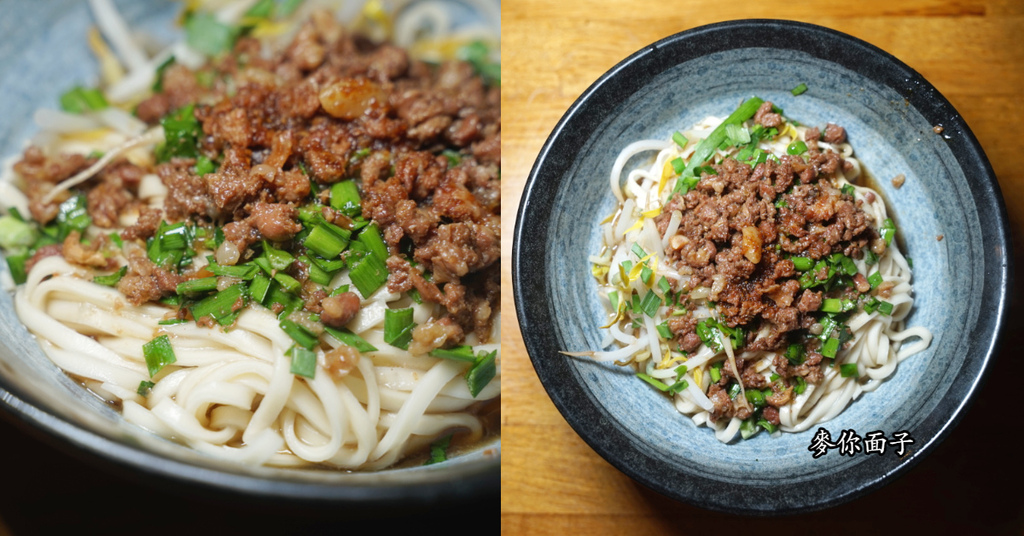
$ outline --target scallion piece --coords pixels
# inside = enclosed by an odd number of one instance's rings
[[[407,349],[412,337],[412,331],[416,324],[413,321],[413,308],[407,308],[405,309],[389,309],[385,310],[384,340],[390,345],[403,349]]]
[[[111,274],[103,276],[98,276],[94,277],[93,282],[102,285],[110,287],[114,287],[127,272],[127,266],[123,266],[117,271]]]
[[[866,265],[871,266],[878,262],[878,256],[870,250],[865,250],[864,258]]]
[[[867,281],[870,285],[872,289],[874,289],[883,282],[883,277],[878,270],[867,277]]]
[[[238,283],[229,287],[194,304],[191,309],[194,318],[198,320],[208,316],[210,316],[223,325],[222,320],[224,320],[236,310],[244,307],[246,296],[244,283]]]
[[[155,151],[158,162],[165,162],[174,157],[194,158],[198,156],[197,139],[201,132],[201,127],[198,121],[194,116],[194,104],[189,104],[164,117],[161,122],[164,130],[165,141]]]
[[[164,366],[176,362],[176,358],[168,336],[162,335],[148,342],[143,345],[143,352],[149,374],[153,378]]]
[[[89,111],[98,111],[107,108],[109,105],[103,94],[100,90],[93,88],[87,88],[80,86],[76,86],[60,96],[60,105],[63,110],[72,113],[80,114]]]
[[[308,269],[308,276],[309,280],[321,285],[329,285],[332,279],[332,274],[322,270],[318,264],[312,261],[309,256],[304,255],[299,257],[299,261],[306,265]]]
[[[681,132],[675,131],[672,136],[672,140],[681,148],[684,148],[688,142],[688,140]]]
[[[176,288],[177,295],[192,295],[199,294],[216,290],[218,281],[217,277],[207,277],[203,278],[184,281],[178,284]]]
[[[375,255],[382,261],[386,261],[389,256],[389,251],[381,236],[380,231],[376,223],[370,223],[359,232],[358,240],[366,246],[369,251]]]
[[[294,345],[285,353],[291,357],[290,373],[312,379],[315,378],[317,359],[317,354],[311,350],[299,345]]]
[[[186,41],[189,47],[208,56],[215,56],[232,48],[240,33],[240,28],[223,24],[212,14],[201,12],[196,12],[188,16],[185,22]]]
[[[670,387],[661,381],[643,373],[637,373],[636,376],[641,379],[663,392],[667,391]]]
[[[721,379],[721,375],[722,363],[717,363],[713,365],[708,369],[712,383],[718,383]]]
[[[653,318],[662,304],[662,298],[652,291],[648,291],[644,297],[640,304],[640,309],[649,317]]]
[[[212,263],[206,266],[209,271],[218,276],[224,276],[233,277],[248,281],[253,280],[260,271],[259,267],[254,264],[234,265],[236,266],[222,265]]]
[[[142,380],[137,389],[137,394],[146,397],[149,395],[153,387],[155,387],[155,383],[147,380]]]
[[[637,243],[634,243],[631,247],[631,252],[636,255],[638,259],[643,259],[647,254],[645,250]]]
[[[298,344],[304,348],[311,350],[315,347],[318,342],[318,337],[303,326],[289,319],[285,319],[280,321],[279,327],[294,340]]]
[[[841,193],[846,195],[853,196],[855,195],[855,188],[852,184],[846,183],[848,184],[843,185],[841,189]]]
[[[805,347],[801,344],[792,344],[788,346],[784,355],[792,365],[798,365],[803,363],[805,359]]]
[[[796,270],[801,271],[806,271],[811,269],[814,265],[814,261],[807,257],[792,257],[790,260],[792,261]]]
[[[790,144],[787,148],[787,154],[792,155],[801,155],[805,153],[808,149],[805,142],[801,140],[796,140]]]
[[[834,358],[839,348],[839,339],[835,338],[828,338],[822,347],[821,354],[825,357]]]
[[[760,430],[753,418],[749,418],[741,422],[740,429],[741,438],[745,440],[750,438],[757,434]]]
[[[465,376],[470,393],[475,398],[487,385],[496,376],[496,365],[497,349],[487,354],[481,353],[472,367],[468,371]]]
[[[661,290],[663,294],[668,294],[671,289],[670,283],[664,275],[658,280],[658,286],[660,290]]]
[[[802,94],[808,90],[806,83],[801,83],[792,89],[791,88],[791,93],[794,97]]]
[[[670,162],[676,174],[682,174],[686,167],[685,163],[682,158],[678,157],[670,161]]]
[[[331,259],[337,257],[348,245],[351,232],[347,230],[327,222],[323,221],[316,225],[304,241],[304,246],[308,249],[325,258]]]
[[[726,126],[726,137],[729,141],[730,145],[740,145],[750,143],[751,139],[750,132],[742,126],[738,124],[730,124]]]
[[[284,288],[288,293],[297,294],[301,291],[302,284],[297,280],[291,276],[282,272],[277,272],[273,277],[274,281],[278,282],[282,288]]]
[[[756,424],[764,429],[769,433],[773,433],[777,430],[777,426],[762,418],[757,421]]]
[[[354,264],[350,272],[350,276],[353,283],[359,291],[360,295],[365,298],[369,297],[378,289],[386,283],[388,276],[387,268],[383,261],[373,254],[366,254]]]
[[[361,205],[358,188],[353,180],[339,181],[331,186],[330,205],[333,209],[340,211],[350,217],[358,217],[361,213]]]
[[[752,97],[743,103],[704,139],[698,144],[687,166],[679,173],[683,179],[693,176],[693,170],[702,165],[712,156],[717,148],[726,138],[725,126],[731,124],[738,125],[753,117],[757,110],[764,101],[757,97]],[[684,181],[680,180],[676,182],[675,191],[682,193]]]
[[[216,170],[216,164],[210,159],[203,155],[199,155],[196,160],[195,169],[196,175],[203,176]]]
[[[667,340],[672,339],[672,333],[668,325],[667,321],[661,323],[656,326],[656,328],[661,338]]]
[[[755,389],[747,389],[745,393],[747,401],[754,405],[756,407],[760,407],[765,405],[766,403],[764,395],[761,390]]]
[[[806,389],[807,384],[805,378],[798,376],[796,376],[795,379],[794,393],[798,395],[803,393]]]
[[[177,325],[186,323],[187,321],[183,319],[177,318],[173,318],[169,319],[165,319],[158,321],[158,325],[162,325],[166,326],[171,325]]]
[[[880,229],[880,233],[881,237],[885,240],[887,245],[891,245],[891,243],[895,235],[896,230],[894,222],[891,218],[886,218],[883,223]]]
[[[892,313],[894,305],[890,302],[882,300],[878,300],[877,309],[881,314],[888,316]]]
[[[334,328],[329,326],[325,326],[325,331],[330,335],[342,343],[352,347],[360,352],[364,352],[378,351],[378,349],[359,336],[352,332],[346,328]]]
[[[447,460],[447,456],[446,452],[450,444],[452,435],[450,434],[430,444],[430,458],[423,465],[430,465],[443,462]]]
[[[263,274],[258,272],[253,278],[249,288],[250,295],[253,300],[259,303],[264,303],[270,287],[271,280]]]
[[[475,362],[477,358],[476,357],[471,346],[465,345],[461,345],[448,349],[439,348],[431,351],[430,355],[434,357],[446,359],[470,362]]]
[[[842,377],[856,377],[858,374],[858,366],[854,363],[849,364],[844,364],[840,366],[840,372]]]

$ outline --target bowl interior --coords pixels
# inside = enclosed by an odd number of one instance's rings
[[[568,112],[546,143],[530,177],[519,216],[514,261],[518,316],[534,366],[556,405],[576,431],[616,467],[657,491],[713,509],[754,512],[779,512],[822,507],[855,496],[911,463],[941,435],[973,389],[986,362],[997,326],[986,312],[998,313],[1004,301],[1006,273],[992,268],[1005,264],[1005,249],[990,255],[1005,226],[994,178],[972,135],[949,104],[914,72],[886,54],[852,38],[809,25],[776,21],[740,21],[684,32],[638,52],[598,80]],[[777,105],[794,121],[823,127],[828,121],[845,127],[855,155],[876,181],[897,224],[905,254],[913,258],[915,306],[907,325],[928,327],[935,336],[929,348],[901,363],[894,375],[875,391],[864,394],[835,419],[821,425],[836,439],[843,430],[892,434],[906,430],[914,441],[903,459],[894,454],[842,456],[835,450],[815,460],[808,449],[817,428],[772,438],[765,434],[727,445],[677,411],[667,398],[634,377],[631,370],[555,353],[598,349],[606,316],[586,259],[601,250],[600,222],[615,210],[616,202],[607,183],[611,168],[622,147],[639,139],[666,139],[711,114],[722,118],[754,94]],[[776,31],[794,38],[780,47],[764,48],[762,37]],[[936,110],[916,104],[925,96],[945,103]],[[896,190],[889,179],[903,173],[906,184]],[[811,89],[798,97],[789,91],[802,82]],[[644,155],[630,160],[623,172],[644,163]],[[943,136],[932,131],[937,123],[946,127]],[[905,83],[919,91],[907,94]]]
[[[500,437],[439,465],[397,468],[371,474],[328,470],[302,470],[247,466],[214,458],[126,423],[118,411],[99,400],[58,369],[42,352],[15,314],[11,295],[0,291],[0,406],[66,445],[127,465],[132,469],[248,495],[328,502],[346,500],[362,503],[403,501],[426,504],[459,500],[497,492],[500,463]],[[56,108],[60,94],[76,84],[95,85],[99,68],[91,51],[85,46],[87,33],[94,22],[87,3],[67,0],[47,2],[5,2],[5,17],[0,18],[0,30],[5,37],[0,44],[0,102],[0,159],[17,158],[36,129],[31,118],[34,111],[41,107]],[[142,32],[165,44],[177,40],[183,31],[174,23],[182,8],[181,2],[161,1],[116,3],[133,30]],[[453,22],[466,25],[473,14],[463,8]],[[7,263],[0,261],[0,271],[7,271]]]

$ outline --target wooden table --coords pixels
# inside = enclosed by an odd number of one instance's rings
[[[893,483],[865,497],[836,508],[796,518],[769,520],[734,518],[669,500],[632,481],[598,456],[573,432],[547,397],[527,357],[515,317],[511,278],[512,232],[522,189],[537,153],[563,112],[598,76],[637,49],[679,31],[714,22],[740,18],[782,18],[814,23],[845,32],[887,50],[925,76],[953,103],[978,137],[998,175],[1015,236],[1024,236],[1024,168],[1015,160],[1023,155],[1019,134],[1024,121],[1024,3],[1020,0],[866,0],[851,2],[764,1],[753,3],[712,0],[591,0],[587,1],[505,0],[503,7],[503,100],[504,132],[502,279],[503,290],[502,531],[508,534],[620,534],[693,533],[714,529],[801,533],[813,527],[833,533],[916,533],[928,527],[944,533],[1021,532],[1024,522],[1024,465],[1017,454],[1021,445],[1021,387],[1013,380],[1024,372],[1018,349],[1024,340],[1024,316],[1011,310],[1003,349],[977,399],[953,434],[921,463]],[[1024,265],[1019,246],[1015,252],[1018,282]]]

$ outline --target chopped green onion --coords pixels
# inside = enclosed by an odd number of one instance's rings
[[[672,134],[672,140],[681,148],[685,147],[688,142],[688,140],[684,135],[677,131]]]
[[[333,209],[340,211],[346,215],[353,218],[361,215],[361,203],[357,186],[355,182],[351,180],[334,183],[331,188],[330,205]]]
[[[264,303],[271,285],[271,280],[266,276],[258,272],[254,276],[250,285],[249,291],[253,300],[259,303]]]
[[[648,266],[644,264],[641,269],[640,279],[646,286],[650,287],[653,283],[653,277],[654,273],[652,269]]]
[[[496,365],[497,349],[487,354],[481,352],[476,362],[469,370],[465,376],[471,395],[475,398],[487,385],[496,376]]]
[[[791,364],[796,365],[802,364],[805,359],[805,347],[801,344],[792,344],[788,346],[784,355]]]
[[[482,77],[487,84],[500,87],[501,81],[500,62],[491,61],[491,55],[490,48],[482,41],[477,40],[460,48],[457,52],[457,57],[471,64],[476,72]]]
[[[658,286],[660,290],[661,290],[663,294],[668,294],[671,289],[671,285],[665,276],[662,276],[658,282]]]
[[[367,246],[368,250],[375,255],[382,261],[386,261],[389,256],[389,252],[387,246],[384,242],[379,229],[376,223],[370,223],[359,232],[358,239],[360,242]]]
[[[337,257],[348,245],[351,232],[347,230],[327,222],[323,221],[314,227],[304,242],[304,246],[308,249],[325,258],[329,259]]]
[[[222,325],[235,310],[240,309],[239,305],[244,307],[246,295],[244,283],[237,283],[194,304],[191,308],[193,316],[196,320],[209,316]]]
[[[852,184],[846,183],[848,184],[843,185],[841,189],[841,193],[846,195],[853,196],[855,195],[855,188]]]
[[[452,435],[450,434],[430,444],[430,458],[423,465],[430,465],[443,462],[447,460],[447,456],[446,451],[449,447]]]
[[[306,349],[311,350],[317,345],[318,341],[317,336],[309,331],[308,329],[292,320],[286,318],[280,321],[279,327],[294,340],[299,345]]]
[[[751,141],[751,137],[749,131],[739,124],[728,124],[726,127],[726,137],[729,141],[730,145],[737,145],[746,144]]]
[[[166,162],[175,157],[194,158],[198,156],[197,140],[201,133],[201,127],[194,115],[194,104],[189,104],[164,117],[161,122],[164,132],[165,141],[155,151],[158,163]]]
[[[294,345],[285,353],[291,357],[290,373],[312,379],[315,377],[317,361],[317,354],[313,351],[302,346]]]
[[[216,290],[218,281],[217,277],[207,277],[203,278],[184,281],[178,284],[176,290],[177,294],[199,294]]]
[[[259,267],[254,264],[248,264],[232,266],[228,265],[220,265],[215,263],[211,263],[206,267],[209,271],[218,276],[224,276],[233,277],[248,281],[254,279],[260,271]]]
[[[380,258],[373,254],[366,254],[354,264],[350,271],[350,275],[352,282],[359,291],[360,295],[365,298],[369,297],[387,281],[388,273],[386,265]]]
[[[268,19],[272,16],[274,10],[275,4],[274,0],[259,0],[258,2],[245,12],[245,17]]]
[[[828,313],[838,313],[852,310],[855,306],[855,302],[849,299],[829,298],[825,298],[819,310]]]
[[[203,155],[199,155],[196,160],[195,169],[195,175],[202,176],[215,171],[216,169],[216,164],[209,158]]]
[[[662,304],[662,298],[652,291],[649,291],[644,297],[640,305],[640,309],[649,317],[653,318]]]
[[[756,407],[760,407],[765,405],[766,403],[764,395],[761,390],[755,389],[747,389],[745,392],[746,399]]]
[[[896,230],[894,222],[891,218],[886,218],[883,222],[881,227],[880,232],[881,237],[885,240],[887,245],[891,245],[892,240],[895,235]]]
[[[735,382],[731,383],[727,393],[731,399],[733,399],[742,392],[739,384]]]
[[[413,321],[413,308],[406,308],[404,309],[387,309],[385,312],[384,339],[386,343],[395,347],[403,349],[407,349],[412,337],[412,330],[416,325]]]
[[[805,271],[809,270],[813,267],[814,261],[807,257],[793,257],[790,259],[793,263],[795,269],[801,271]]]
[[[194,12],[185,20],[186,41],[189,47],[208,56],[215,56],[232,48],[242,29],[221,23],[213,14],[201,12]]]
[[[777,426],[762,418],[755,423],[765,429],[769,433],[773,433],[777,430]]]
[[[155,383],[147,380],[142,380],[137,389],[137,394],[146,397],[149,395],[153,387],[155,387]]]
[[[168,336],[162,335],[148,342],[143,345],[143,352],[150,378],[154,376],[165,366],[176,362],[176,358]]]
[[[716,352],[720,352],[723,348],[720,340],[714,327],[710,326],[708,321],[712,319],[706,319],[699,322],[696,328],[696,333],[704,344]]]
[[[631,247],[631,252],[635,255],[640,259],[644,258],[647,254],[645,250],[637,243],[634,243]]]
[[[12,215],[7,215],[0,218],[0,248],[9,251],[18,251],[26,249],[33,245],[36,241],[38,236],[34,226],[19,219]]]
[[[822,348],[821,353],[824,357],[833,358],[835,357],[838,350],[840,341],[836,338],[828,338]]]
[[[693,175],[693,171],[696,167],[701,166],[713,155],[717,147],[724,141],[726,136],[725,127],[730,124],[738,125],[751,118],[764,101],[757,97],[752,97],[744,102],[704,139],[698,144],[686,168],[678,172],[684,179]],[[675,191],[681,193],[685,182],[681,180],[676,183]]]
[[[688,382],[680,378],[677,381],[667,388],[666,392],[672,395],[678,394],[680,392],[688,388]]]
[[[183,319],[177,318],[172,318],[170,319],[165,319],[158,321],[158,325],[177,325],[186,323],[187,321]]]
[[[741,422],[740,431],[742,439],[746,440],[758,433],[760,430],[753,418],[750,418]]]
[[[878,262],[878,256],[870,250],[866,250],[864,258],[866,265],[871,266]]]
[[[677,182],[674,190],[682,195],[686,194],[698,184],[700,179],[697,177],[681,177]]]
[[[874,289],[883,282],[883,277],[878,270],[867,277],[867,281],[870,285],[872,289]]]
[[[98,111],[107,108],[109,104],[100,90],[93,88],[85,88],[81,86],[76,86],[60,96],[60,105],[63,110],[72,113],[80,114],[89,111]]]
[[[799,376],[795,376],[795,382],[794,393],[798,395],[803,393],[806,389],[807,384],[805,379]]]
[[[346,328],[334,328],[329,326],[325,326],[325,331],[334,338],[343,343],[354,348],[360,352],[364,352],[378,351],[378,349],[359,336],[352,332]]]
[[[676,174],[678,175],[682,174],[686,167],[685,163],[682,158],[678,157],[670,161],[670,162]]]
[[[721,379],[721,375],[722,363],[717,363],[708,368],[712,383],[718,383]]]
[[[856,377],[858,373],[858,366],[854,363],[849,364],[844,364],[840,366],[840,372],[842,377]]]
[[[796,140],[790,144],[787,148],[787,154],[792,155],[801,155],[805,153],[808,149],[805,142],[801,140]]]
[[[93,278],[93,282],[102,285],[110,287],[114,287],[127,272],[127,266],[122,266],[117,272],[104,276],[97,276]]]
[[[155,73],[155,81],[152,86],[152,92],[157,93],[161,92],[163,88],[163,82],[164,74],[169,67],[175,63],[175,56],[171,55],[158,66]]]
[[[795,87],[791,91],[792,96],[797,96],[802,94],[808,90],[806,83],[801,83]]]
[[[665,383],[646,374],[641,373],[637,373],[636,376],[641,379],[663,392],[668,390],[670,388]]]
[[[884,315],[889,316],[892,312],[894,307],[892,303],[882,300],[878,300],[877,310]]]
[[[446,359],[470,362],[475,362],[477,359],[471,346],[465,345],[461,345],[448,349],[439,348],[431,351],[430,355],[434,357]]]
[[[657,324],[656,328],[658,332],[660,337],[667,340],[673,337],[672,333],[668,325],[667,321]]]

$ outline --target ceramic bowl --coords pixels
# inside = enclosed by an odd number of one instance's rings
[[[15,315],[11,294],[0,291],[0,409],[54,443],[86,459],[105,462],[130,472],[189,489],[240,495],[249,499],[286,500],[334,507],[379,508],[396,505],[416,510],[490,497],[497,500],[500,471],[500,437],[442,464],[391,469],[375,473],[243,466],[206,456],[178,443],[157,437],[124,421],[119,412],[89,393],[49,361]],[[36,131],[31,115],[39,107],[55,108],[60,94],[76,84],[93,85],[98,78],[98,66],[90,50],[85,46],[88,29],[94,24],[88,3],[70,0],[42,2],[24,1],[5,2],[0,24],[0,95],[0,155],[3,159],[20,154],[27,139]],[[117,2],[118,8],[133,30],[143,32],[161,42],[170,43],[178,39],[182,30],[174,22],[182,8],[181,2],[167,1]],[[0,260],[0,270],[8,269]]]
[[[777,514],[819,509],[850,500],[886,483],[919,461],[952,430],[980,384],[997,347],[1010,285],[1010,245],[1005,210],[994,173],[975,137],[950,103],[923,77],[891,55],[858,39],[821,27],[789,21],[742,20],[701,27],[671,36],[638,51],[601,76],[567,111],[543,147],[526,184],[514,233],[513,276],[516,310],[527,349],[540,380],[563,417],[594,450],[622,472],[659,493],[712,510],[758,514]],[[558,353],[599,349],[605,316],[587,258],[601,249],[599,224],[616,206],[607,180],[614,161],[624,145],[639,139],[666,139],[708,115],[726,116],[744,99],[754,95],[778,104],[790,118],[811,126],[833,122],[845,127],[856,154],[886,197],[914,266],[915,307],[907,324],[928,327],[935,337],[927,350],[904,361],[879,389],[861,396],[836,418],[821,425],[835,441],[845,429],[862,437],[879,430],[890,440],[903,431],[913,440],[900,457],[892,445],[883,453],[842,455],[837,449],[815,459],[810,448],[816,429],[773,437],[762,433],[749,440],[724,444],[676,410],[669,400],[625,369]],[[902,173],[906,182],[898,191],[888,179]],[[790,90],[803,82],[810,89],[797,97]]]

